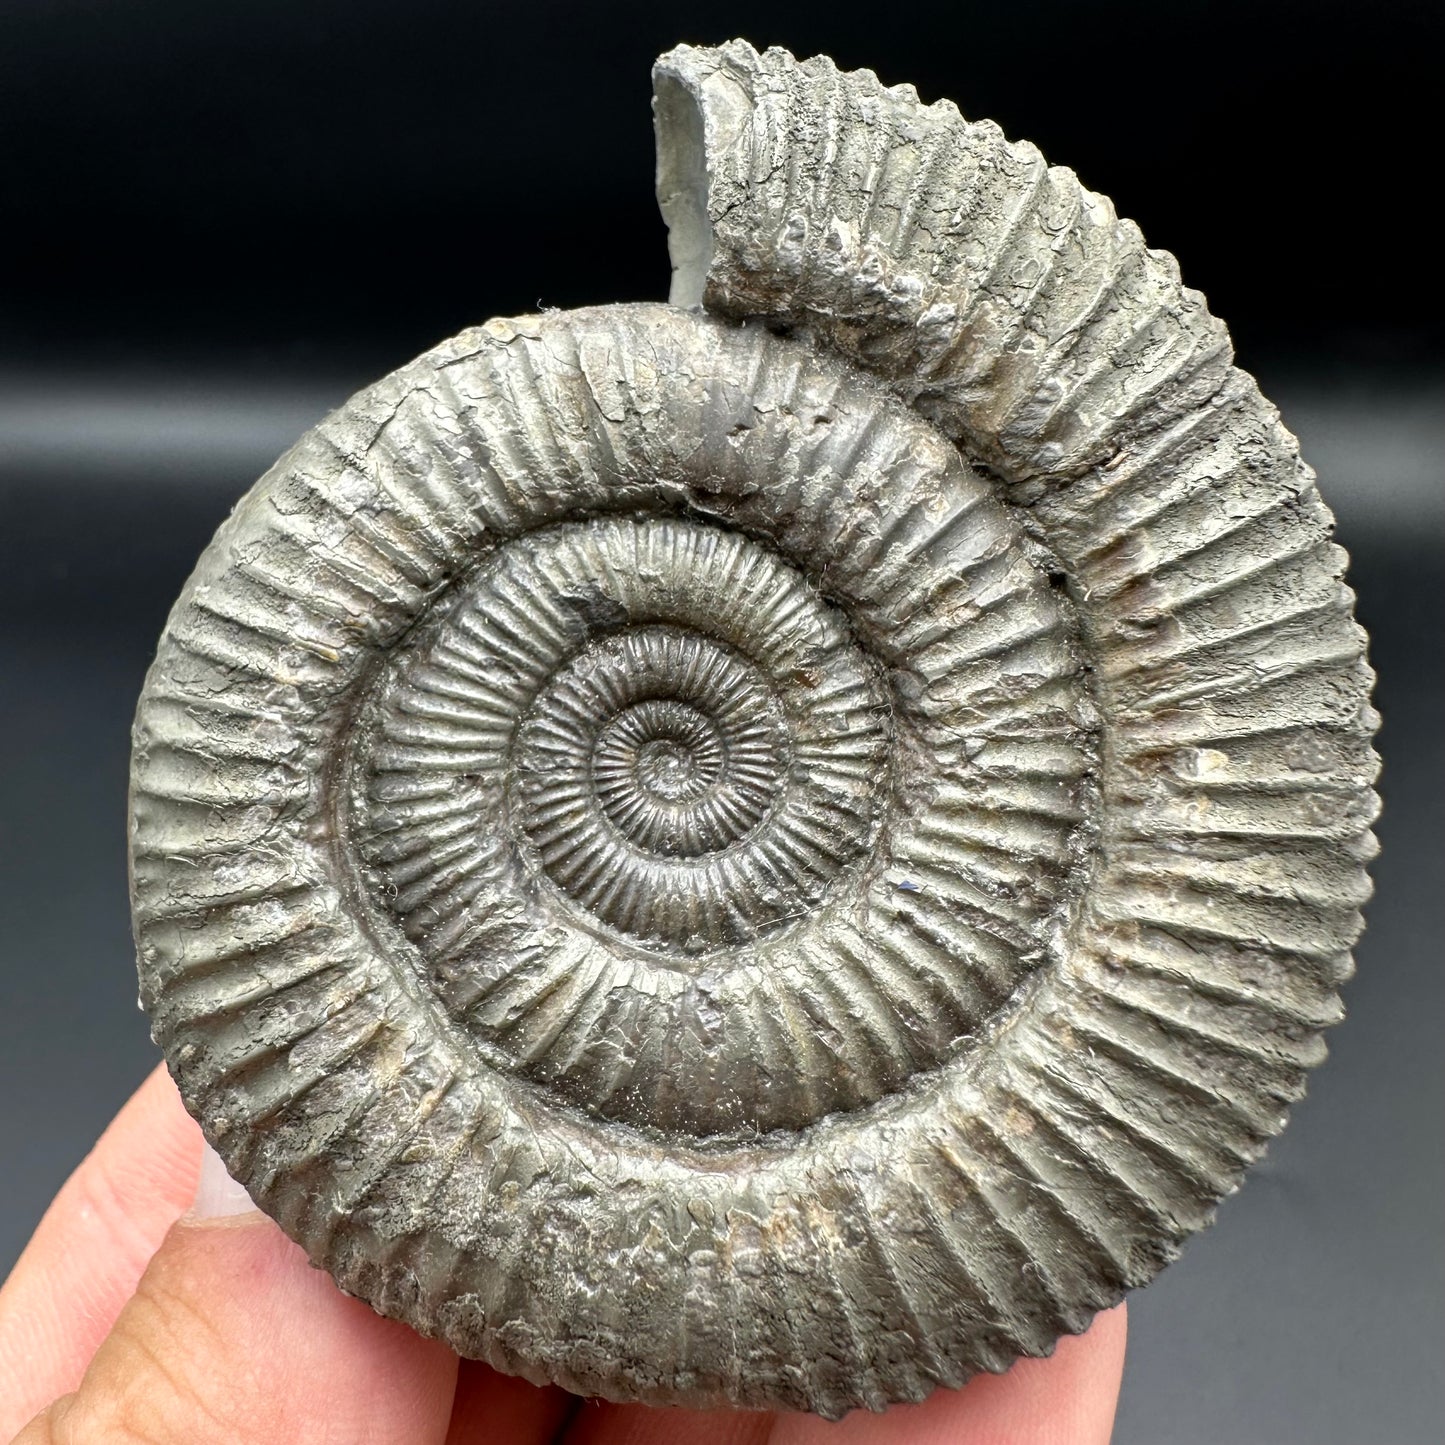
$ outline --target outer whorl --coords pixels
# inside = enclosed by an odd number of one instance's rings
[[[735,43],[658,62],[659,196],[673,233],[674,306],[622,306],[498,322],[461,334],[354,398],[283,456],[224,524],[175,607],[139,705],[131,847],[143,998],[181,1092],[237,1178],[347,1291],[501,1369],[608,1398],[843,1411],[908,1398],[1039,1353],[1162,1268],[1279,1128],[1334,1019],[1365,895],[1374,765],[1363,642],[1310,471],[1172,261],[1035,151],[872,77]]]

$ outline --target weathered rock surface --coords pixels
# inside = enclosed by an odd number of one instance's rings
[[[656,67],[660,200],[672,231],[674,301],[499,321],[461,334],[354,398],[300,441],[247,495],[200,561],[166,628],[136,716],[131,839],[142,996],[181,1092],[238,1179],[347,1291],[501,1369],[607,1398],[842,1411],[912,1398],[1050,1348],[1165,1265],[1276,1133],[1322,1051],[1367,896],[1375,764],[1363,639],[1312,473],[1172,260],[1031,147],[872,77],[735,44],[671,52]]]

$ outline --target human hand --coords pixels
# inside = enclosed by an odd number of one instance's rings
[[[1051,1360],[1022,1360],[1009,1371],[880,1415],[857,1412],[836,1426],[804,1415],[668,1410],[581,1401],[554,1387],[537,1388],[457,1356],[341,1293],[230,1180],[186,1113],[163,1067],[140,1088],[57,1196],[0,1294],[0,1439],[23,1445],[305,1445],[322,1441],[348,1445],[534,1445],[558,1439],[569,1445],[1054,1445],[1099,1445],[1109,1439],[1122,1371],[1126,1324],[1122,1306],[1099,1317],[1084,1336],[1062,1340]]]

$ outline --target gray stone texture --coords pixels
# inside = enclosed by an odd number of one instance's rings
[[[913,1398],[1050,1348],[1167,1264],[1279,1130],[1335,1019],[1368,885],[1375,764],[1363,640],[1311,471],[1173,261],[1031,147],[872,77],[736,43],[672,52],[657,64],[658,187],[675,263],[672,301],[496,321],[461,334],[354,398],[307,435],[249,492],[202,558],[168,622],[136,716],[131,842],[142,996],[181,1092],[236,1177],[346,1290],[501,1370],[619,1400],[843,1411]]]

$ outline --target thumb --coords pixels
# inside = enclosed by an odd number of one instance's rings
[[[142,1440],[149,1445],[194,1445],[197,1440],[231,1445],[294,1445],[297,1441],[330,1440],[438,1444],[445,1438],[457,1365],[452,1353],[343,1295],[250,1200],[208,1148],[192,1209],[171,1228],[74,1393],[54,1403],[19,1434],[14,1445],[109,1445]]]

